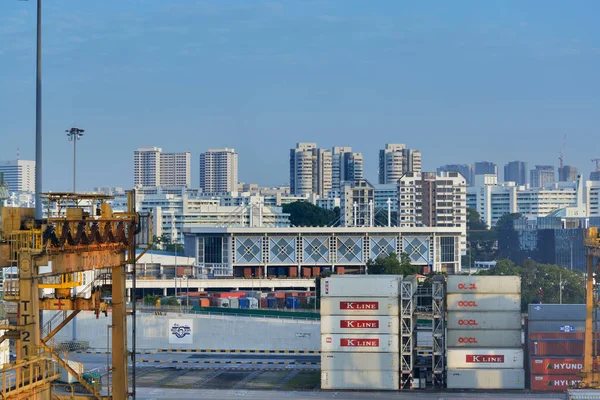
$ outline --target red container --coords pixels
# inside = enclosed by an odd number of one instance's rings
[[[336,267],[336,273],[341,275],[345,273],[345,267],[341,266],[337,266],[339,267]]]
[[[289,270],[288,276],[291,277],[297,277],[298,275],[298,271],[297,267],[290,267]]]
[[[185,267],[176,267],[176,276],[181,277],[179,276],[184,276],[185,274]]]
[[[551,332],[533,332],[528,334],[531,340],[548,340],[552,339],[559,340],[584,340],[584,333],[573,333]]]
[[[577,376],[577,374],[571,374],[567,375],[531,375],[531,389],[534,391],[545,391],[562,392],[566,390],[571,387],[571,388],[581,381],[581,377]]]
[[[580,340],[530,340],[529,347],[531,357],[532,356],[552,356],[556,357],[567,356],[582,357],[584,353],[584,341]]]
[[[260,298],[260,307],[261,309],[265,309],[268,308],[268,302],[267,298]]]
[[[286,291],[284,295],[286,297],[284,298],[293,297],[299,297],[298,294],[300,292],[294,291]]]
[[[244,278],[252,278],[252,269],[248,267],[247,267],[245,268],[244,269],[244,273],[243,271]]]
[[[315,277],[320,275],[320,267],[313,267],[312,270],[312,276],[316,276]]]
[[[309,268],[304,268],[303,266],[302,271],[302,273],[303,277],[308,278],[312,277],[311,276],[311,269]]]
[[[578,373],[583,367],[583,358],[563,358],[533,357],[531,360],[531,375],[569,375]]]
[[[206,298],[199,298],[199,303],[201,307],[209,307],[211,306],[211,302],[210,299]],[[216,303],[216,300],[215,301]]]

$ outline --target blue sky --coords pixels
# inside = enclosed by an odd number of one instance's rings
[[[597,22],[600,1],[351,1],[167,0],[91,1],[62,0],[43,2],[44,190],[68,190],[71,185],[72,146],[63,132],[75,124],[87,130],[78,148],[78,188],[90,189],[96,186],[132,186],[132,152],[139,146],[160,146],[166,151],[192,151],[192,183],[197,186],[198,153],[212,147],[233,147],[239,152],[239,180],[267,185],[288,183],[288,150],[299,141],[315,141],[322,147],[348,144],[365,155],[365,177],[376,183],[378,150],[386,143],[404,143],[423,152],[424,170],[433,170],[441,164],[493,160],[501,167],[508,161],[522,159],[534,164],[556,164],[564,134],[568,134],[564,162],[580,167],[587,175],[592,168],[591,158],[599,157],[600,95],[600,26]],[[33,159],[35,123],[35,1],[0,1],[0,159],[14,159],[19,146],[22,159]]]

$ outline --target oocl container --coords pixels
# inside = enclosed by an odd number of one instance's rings
[[[361,297],[371,297],[375,295],[383,297],[399,297],[402,277],[397,275],[336,275],[321,280],[321,297],[327,297],[331,296],[338,297],[346,296]]]
[[[517,294],[449,294],[447,297],[447,311],[520,311],[521,307],[521,296]]]
[[[362,297],[358,298],[354,297],[321,297],[321,315],[370,315],[368,316],[380,315],[399,316],[398,297]]]
[[[530,321],[535,321],[539,320],[548,321],[585,321],[586,315],[586,308],[584,304],[530,304],[528,307],[528,317]]]
[[[533,357],[531,360],[531,373],[534,375],[563,375],[570,374],[581,371],[583,368],[583,358],[552,358],[548,357],[542,358]]]
[[[525,376],[524,369],[499,369],[495,370],[491,369],[448,369],[447,374],[447,389],[525,389]]]
[[[524,362],[522,349],[479,349],[475,348],[471,349],[455,349],[447,349],[447,365],[449,369],[458,369],[462,368],[471,369],[519,369],[523,368]]]
[[[362,333],[399,334],[399,318],[391,316],[321,316],[321,333]]]
[[[569,388],[574,386],[581,382],[581,377],[577,376],[577,374],[570,374],[568,375],[532,375],[531,380],[531,389],[535,391],[558,391],[562,392]]]
[[[448,330],[454,329],[467,330],[508,330],[521,329],[521,317],[520,312],[448,312],[448,322],[447,326]]]
[[[321,375],[321,388],[327,390],[327,389],[346,390],[399,390],[399,384],[400,374],[394,371],[370,371],[366,370],[358,371],[328,371],[322,370]]]
[[[398,372],[400,363],[398,353],[353,353],[331,352],[321,353],[321,370],[361,370],[384,371],[394,371]]]
[[[323,334],[321,337],[321,352],[355,352],[376,353],[399,352],[399,341],[397,335],[365,334]]]
[[[521,345],[521,330],[453,330],[449,329],[447,333],[446,340],[447,347],[490,348],[519,348]]]
[[[498,294],[521,294],[521,279],[517,276],[473,276],[451,275],[448,276],[447,289],[447,293],[475,293]]]
[[[569,356],[582,357],[584,353],[584,341],[580,340],[530,340],[529,347],[531,356]]]

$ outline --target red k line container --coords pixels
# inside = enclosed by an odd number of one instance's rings
[[[521,294],[521,279],[517,276],[474,276],[450,275],[448,276],[447,289],[447,293],[451,294],[458,293],[470,293],[493,294]]]
[[[353,315],[374,316],[378,315],[397,316],[399,315],[398,297],[362,297],[358,298],[354,297],[321,297],[321,316],[334,315]]]
[[[522,369],[524,365],[523,349],[481,349],[471,348],[473,349],[447,349],[447,363],[448,369],[459,369],[463,368],[468,369]]]
[[[584,353],[584,341],[578,340],[530,340],[529,347],[531,357],[532,356],[569,356],[582,357]]]
[[[521,316],[520,312],[504,312],[497,311],[493,312],[448,312],[448,320],[447,329],[474,330],[510,330],[521,329]]]
[[[475,311],[520,311],[521,307],[521,298],[520,294],[447,294],[447,311],[462,311],[466,312]]]
[[[562,392],[566,390],[570,387],[574,386],[581,382],[581,377],[577,376],[577,374],[570,374],[566,375],[531,375],[531,390],[536,391],[547,391]]]
[[[373,333],[386,334],[399,334],[399,318],[394,316],[321,316],[321,334],[332,333],[362,333],[369,334]]]
[[[531,375],[566,375],[576,373],[583,369],[583,358],[555,358],[547,357],[541,358],[533,357],[531,360]]]
[[[376,353],[399,352],[399,340],[398,335],[364,334],[323,334],[321,337],[321,352],[344,352],[351,353],[355,352]]]

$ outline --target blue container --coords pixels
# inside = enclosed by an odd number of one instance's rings
[[[248,298],[240,298],[239,301],[239,308],[242,309],[249,309],[250,301]]]
[[[278,267],[277,270],[277,275],[279,276],[283,276],[287,275],[287,268],[285,267]]]
[[[300,304],[299,298],[297,297],[287,297],[286,300],[286,308],[293,309],[298,309]]]
[[[277,298],[275,298],[269,297],[271,298],[267,298],[267,307],[270,309],[276,309],[277,307]]]

